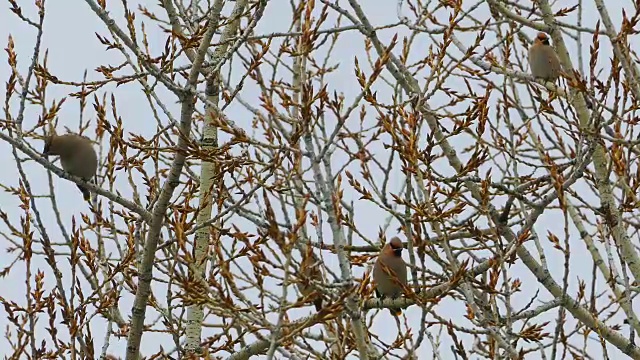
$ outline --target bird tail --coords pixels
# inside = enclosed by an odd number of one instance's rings
[[[90,202],[91,200],[91,194],[89,190],[87,188],[83,186],[78,184],[77,187],[79,188],[82,193],[84,200]]]
[[[397,308],[397,309],[392,308],[388,308],[389,312],[394,316],[399,317],[401,314],[402,316],[402,309]]]
[[[317,312],[320,312],[322,309],[323,305],[323,301],[322,297],[319,297],[313,301],[314,305]]]

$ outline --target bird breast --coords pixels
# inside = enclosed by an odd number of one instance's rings
[[[559,77],[560,65],[556,54],[551,46],[538,44],[532,47],[529,52],[529,63],[531,70],[531,72],[534,77],[543,79],[547,81],[554,81]]]
[[[97,157],[95,152],[91,150],[92,151],[79,151],[69,156],[61,156],[60,160],[63,169],[68,172],[76,176],[78,176],[84,179],[90,179],[96,174],[97,168]]]
[[[399,297],[402,293],[402,287],[400,284],[406,284],[407,280],[407,274],[406,265],[401,257],[389,256],[383,259],[378,258],[377,263],[373,270],[373,275],[377,290],[385,297]],[[393,274],[388,274],[382,265],[384,264]]]

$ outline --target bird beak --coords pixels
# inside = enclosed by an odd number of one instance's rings
[[[402,247],[400,248],[394,249],[393,251],[396,256],[401,256],[402,250],[403,248]]]

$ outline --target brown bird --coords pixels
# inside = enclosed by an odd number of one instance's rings
[[[532,45],[529,50],[528,57],[530,67],[532,75],[545,81],[555,82],[559,78],[561,69],[560,62],[556,53],[549,43],[549,37],[544,32],[539,32]]]
[[[322,282],[322,275],[320,269],[320,262],[314,257],[310,247],[303,254],[303,259],[300,266],[300,280],[297,284],[298,289],[303,296],[313,302],[315,307],[318,312],[323,308],[323,296],[318,290],[316,286],[314,286],[313,281]]]
[[[59,136],[54,134],[46,138],[43,154],[46,156],[53,155],[59,155],[62,167],[66,172],[79,177],[88,182],[92,181],[97,171],[98,162],[97,155],[90,140],[86,137],[75,134],[67,134]],[[76,184],[82,193],[85,200],[90,201],[90,192],[84,185]]]
[[[403,242],[397,237],[393,237],[390,242],[384,245],[375,263],[373,270],[373,278],[375,283],[376,295],[380,298],[397,298],[403,294],[403,288],[407,283],[407,272],[406,265],[401,256],[403,248]],[[402,313],[402,309],[393,309],[389,309],[393,315],[398,316]]]

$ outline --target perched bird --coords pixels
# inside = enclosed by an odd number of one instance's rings
[[[537,78],[547,81],[555,82],[560,77],[561,66],[557,55],[555,51],[549,44],[549,37],[544,32],[539,32],[533,44],[529,49],[528,58],[532,75]]]
[[[323,295],[318,291],[317,287],[313,285],[313,281],[322,282],[322,275],[319,268],[320,264],[313,255],[309,247],[303,254],[303,259],[300,266],[300,280],[297,284],[298,289],[303,296],[313,302],[315,307],[318,312],[323,308]]]
[[[43,153],[45,156],[54,155],[59,155],[62,167],[66,172],[79,177],[86,181],[92,181],[97,172],[98,160],[97,155],[90,140],[86,137],[75,134],[67,134],[58,136],[54,134],[46,138]],[[82,193],[85,200],[90,201],[90,193],[88,189],[82,185],[78,184],[78,187]]]
[[[403,248],[403,242],[397,237],[393,237],[390,242],[384,245],[375,263],[373,270],[373,277],[375,284],[376,295],[380,298],[397,298],[403,294],[403,288],[407,283],[407,272],[406,265],[401,256]],[[398,316],[402,313],[402,309],[393,309],[389,309],[393,315]]]

